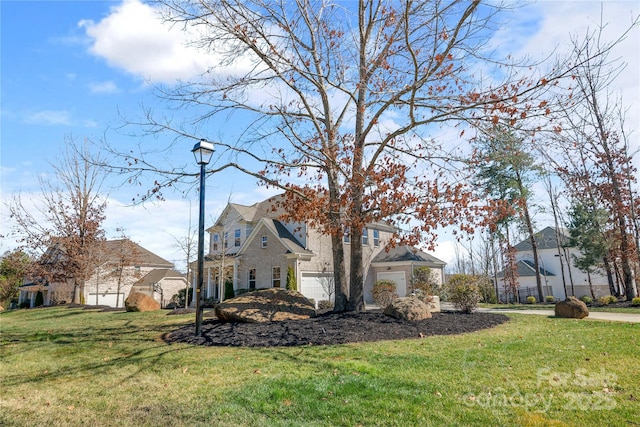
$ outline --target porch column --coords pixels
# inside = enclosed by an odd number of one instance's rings
[[[211,266],[207,267],[207,291],[206,295],[208,299],[214,297],[214,293],[213,286],[211,278]]]

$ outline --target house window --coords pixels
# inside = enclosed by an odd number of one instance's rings
[[[263,235],[261,239],[261,247],[263,248],[267,248],[267,242],[268,240],[267,235]]]
[[[368,229],[365,227],[364,226],[362,233],[362,244],[364,245],[368,245]]]
[[[226,232],[224,234],[224,248],[227,249],[228,247],[228,242],[229,234],[230,233]]]
[[[239,247],[241,243],[241,229],[236,229],[234,234],[235,240],[234,246],[237,247]]]
[[[349,227],[345,227],[344,235],[343,239],[344,243],[350,243],[350,229]]]
[[[375,229],[373,231],[373,242],[375,247],[377,247],[380,245],[380,241],[379,230]]]
[[[219,233],[218,235],[217,233],[213,235],[213,251],[218,251],[219,249]]]
[[[254,268],[250,269],[249,270],[248,277],[248,281],[249,289],[255,289],[256,287],[256,269]]]
[[[272,268],[272,286],[275,288],[280,288],[281,286],[281,270],[279,266]]]

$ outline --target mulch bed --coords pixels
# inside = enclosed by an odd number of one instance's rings
[[[360,313],[323,313],[312,319],[264,323],[221,322],[217,319],[205,319],[202,325],[202,336],[196,338],[193,324],[167,334],[163,338],[168,343],[184,343],[209,346],[256,347],[272,347],[314,345],[327,345],[388,340],[413,339],[427,336],[461,334],[494,327],[510,320],[505,314],[481,313],[465,314],[458,312],[448,312],[434,313],[431,319],[413,322],[399,320],[385,315],[379,309]]]

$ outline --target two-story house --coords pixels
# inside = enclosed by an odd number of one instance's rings
[[[539,264],[544,296],[553,295],[557,301],[573,295],[579,298],[584,295],[591,296],[590,282],[596,297],[610,294],[607,277],[600,271],[595,271],[587,274],[574,266],[574,258],[580,254],[579,248],[568,247],[569,237],[563,232],[552,227],[547,227],[535,234]],[[528,295],[538,297],[532,247],[528,238],[514,246],[517,251],[516,256],[518,275],[520,301],[524,301]],[[509,289],[505,289],[504,278],[504,272],[498,272],[497,277],[499,297],[504,301],[512,301],[516,299]]]
[[[124,307],[124,301],[132,289],[152,296],[164,307],[174,295],[187,286],[187,279],[181,274],[173,269],[173,264],[128,239],[106,240],[99,245],[94,257],[94,264],[91,275],[84,285],[84,293],[82,299],[87,305],[102,305],[114,307]],[[20,287],[19,304],[27,301],[32,308],[35,304],[37,296],[41,292],[43,305],[52,305],[72,302],[74,289],[69,283],[40,283],[28,282]],[[64,256],[64,251],[60,248],[60,256]]]
[[[207,229],[209,236],[209,252],[205,259],[204,298],[222,299],[224,295],[224,281],[232,282],[235,292],[246,290],[275,287],[285,287],[288,271],[292,270],[296,280],[298,291],[317,302],[324,300],[333,301],[334,291],[331,237],[306,224],[281,221],[282,211],[275,206],[280,195],[267,200],[248,206],[231,203],[227,205],[213,226]],[[396,229],[386,224],[376,223],[364,228],[362,236],[344,235],[346,271],[349,271],[349,245],[358,244],[363,245],[365,275],[365,301],[372,302],[371,292],[374,284],[379,279],[389,279],[395,281],[400,297],[412,292],[410,283],[414,268],[428,265],[442,284],[446,263],[421,251],[405,246],[391,248],[387,246]]]

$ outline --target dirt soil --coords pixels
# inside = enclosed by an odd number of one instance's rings
[[[202,325],[202,337],[196,337],[193,324],[164,335],[165,341],[169,343],[184,343],[208,346],[266,347],[313,345],[326,345],[387,340],[412,339],[429,336],[467,333],[497,326],[509,320],[505,314],[481,313],[465,314],[458,312],[448,312],[434,313],[431,319],[413,322],[399,320],[385,315],[379,310],[373,310],[362,313],[323,313],[311,319],[265,323],[246,323],[230,322],[224,323],[215,318],[205,318]]]

